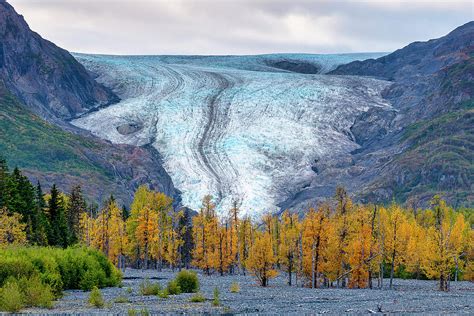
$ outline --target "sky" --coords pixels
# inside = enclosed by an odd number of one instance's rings
[[[180,0],[7,0],[26,20],[32,29],[47,39],[70,51],[88,53],[117,54],[157,54],[216,55],[278,53],[339,53],[362,52],[390,52],[417,40],[422,41],[443,36],[455,28],[474,19],[474,0],[412,0],[406,1],[392,0]]]

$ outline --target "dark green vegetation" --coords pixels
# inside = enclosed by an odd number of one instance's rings
[[[409,126],[403,134],[403,143],[408,147],[406,151],[396,157],[394,161],[403,172],[399,176],[405,179],[397,183],[396,179],[392,182],[396,199],[403,202],[428,199],[442,191],[446,198],[455,202],[455,207],[468,206],[474,204],[474,194],[471,187],[474,176],[474,104],[472,102],[460,110],[439,116],[433,119],[420,121]]]
[[[13,172],[9,172],[7,163],[0,155],[0,209],[6,210],[6,215],[20,214],[20,222],[26,225],[26,241],[31,244],[44,246],[48,245],[53,246],[59,246],[64,248],[77,242],[78,238],[79,220],[79,215],[86,211],[86,203],[82,194],[82,190],[80,186],[76,186],[72,189],[71,194],[67,196],[59,191],[53,183],[47,203],[39,182],[35,187],[19,169],[15,168]],[[7,236],[1,236],[1,240],[6,239],[9,243],[20,244],[25,242],[13,231],[13,227],[6,227],[4,232]]]
[[[95,162],[91,160],[84,149],[92,150],[100,150],[101,144],[80,136],[64,131],[60,128],[47,122],[30,112],[11,94],[5,88],[0,86],[0,140],[0,150],[12,165],[21,167],[28,170],[32,169],[46,173],[68,174],[82,178],[97,179],[94,181],[107,181],[111,180],[110,172],[102,168]]]
[[[107,259],[103,254],[98,251],[82,247],[74,247],[65,249],[37,247],[9,247],[0,251],[0,309],[8,311],[16,311],[27,306],[51,307],[53,299],[61,296],[63,290],[70,289],[76,289],[89,290],[95,287],[117,286],[121,280],[121,274]]]
[[[199,281],[196,272],[193,271],[183,270],[177,274],[176,278],[176,282],[177,284],[180,288],[183,293],[194,293],[198,291],[199,289]]]

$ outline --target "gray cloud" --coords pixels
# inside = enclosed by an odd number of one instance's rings
[[[18,12],[24,15],[31,28],[58,45],[71,51],[113,54],[253,54],[278,52],[327,53],[352,52],[392,51],[414,41],[440,37],[456,27],[474,19],[474,2],[470,0],[449,0],[441,1],[413,0],[409,1],[381,0],[352,1],[348,0],[232,0],[20,0],[9,0]]]

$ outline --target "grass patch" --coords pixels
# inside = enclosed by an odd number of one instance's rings
[[[151,282],[147,279],[146,279],[142,281],[139,286],[140,290],[140,293],[145,296],[156,295],[157,295],[160,293],[161,289],[161,287],[159,283],[153,283]]]
[[[169,295],[178,295],[182,293],[181,289],[176,280],[172,280],[168,282],[167,286],[167,290]]]
[[[122,304],[123,303],[130,303],[130,302],[129,298],[123,295],[121,295],[119,296],[114,299],[114,303]]]
[[[231,285],[230,290],[231,293],[238,293],[240,292],[240,288],[239,283],[235,282],[234,281]]]
[[[202,293],[199,292],[195,294],[191,297],[190,301],[196,303],[200,302],[204,302],[206,299]]]
[[[220,306],[219,291],[217,287],[214,288],[213,297],[213,306]]]

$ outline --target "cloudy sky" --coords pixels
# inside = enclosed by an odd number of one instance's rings
[[[474,0],[402,0],[262,0],[8,0],[20,14],[24,15],[31,28],[60,46],[74,52],[117,54],[254,54],[279,52],[326,53],[355,52],[373,52],[392,51],[413,41],[441,37],[456,27],[474,19]]]

